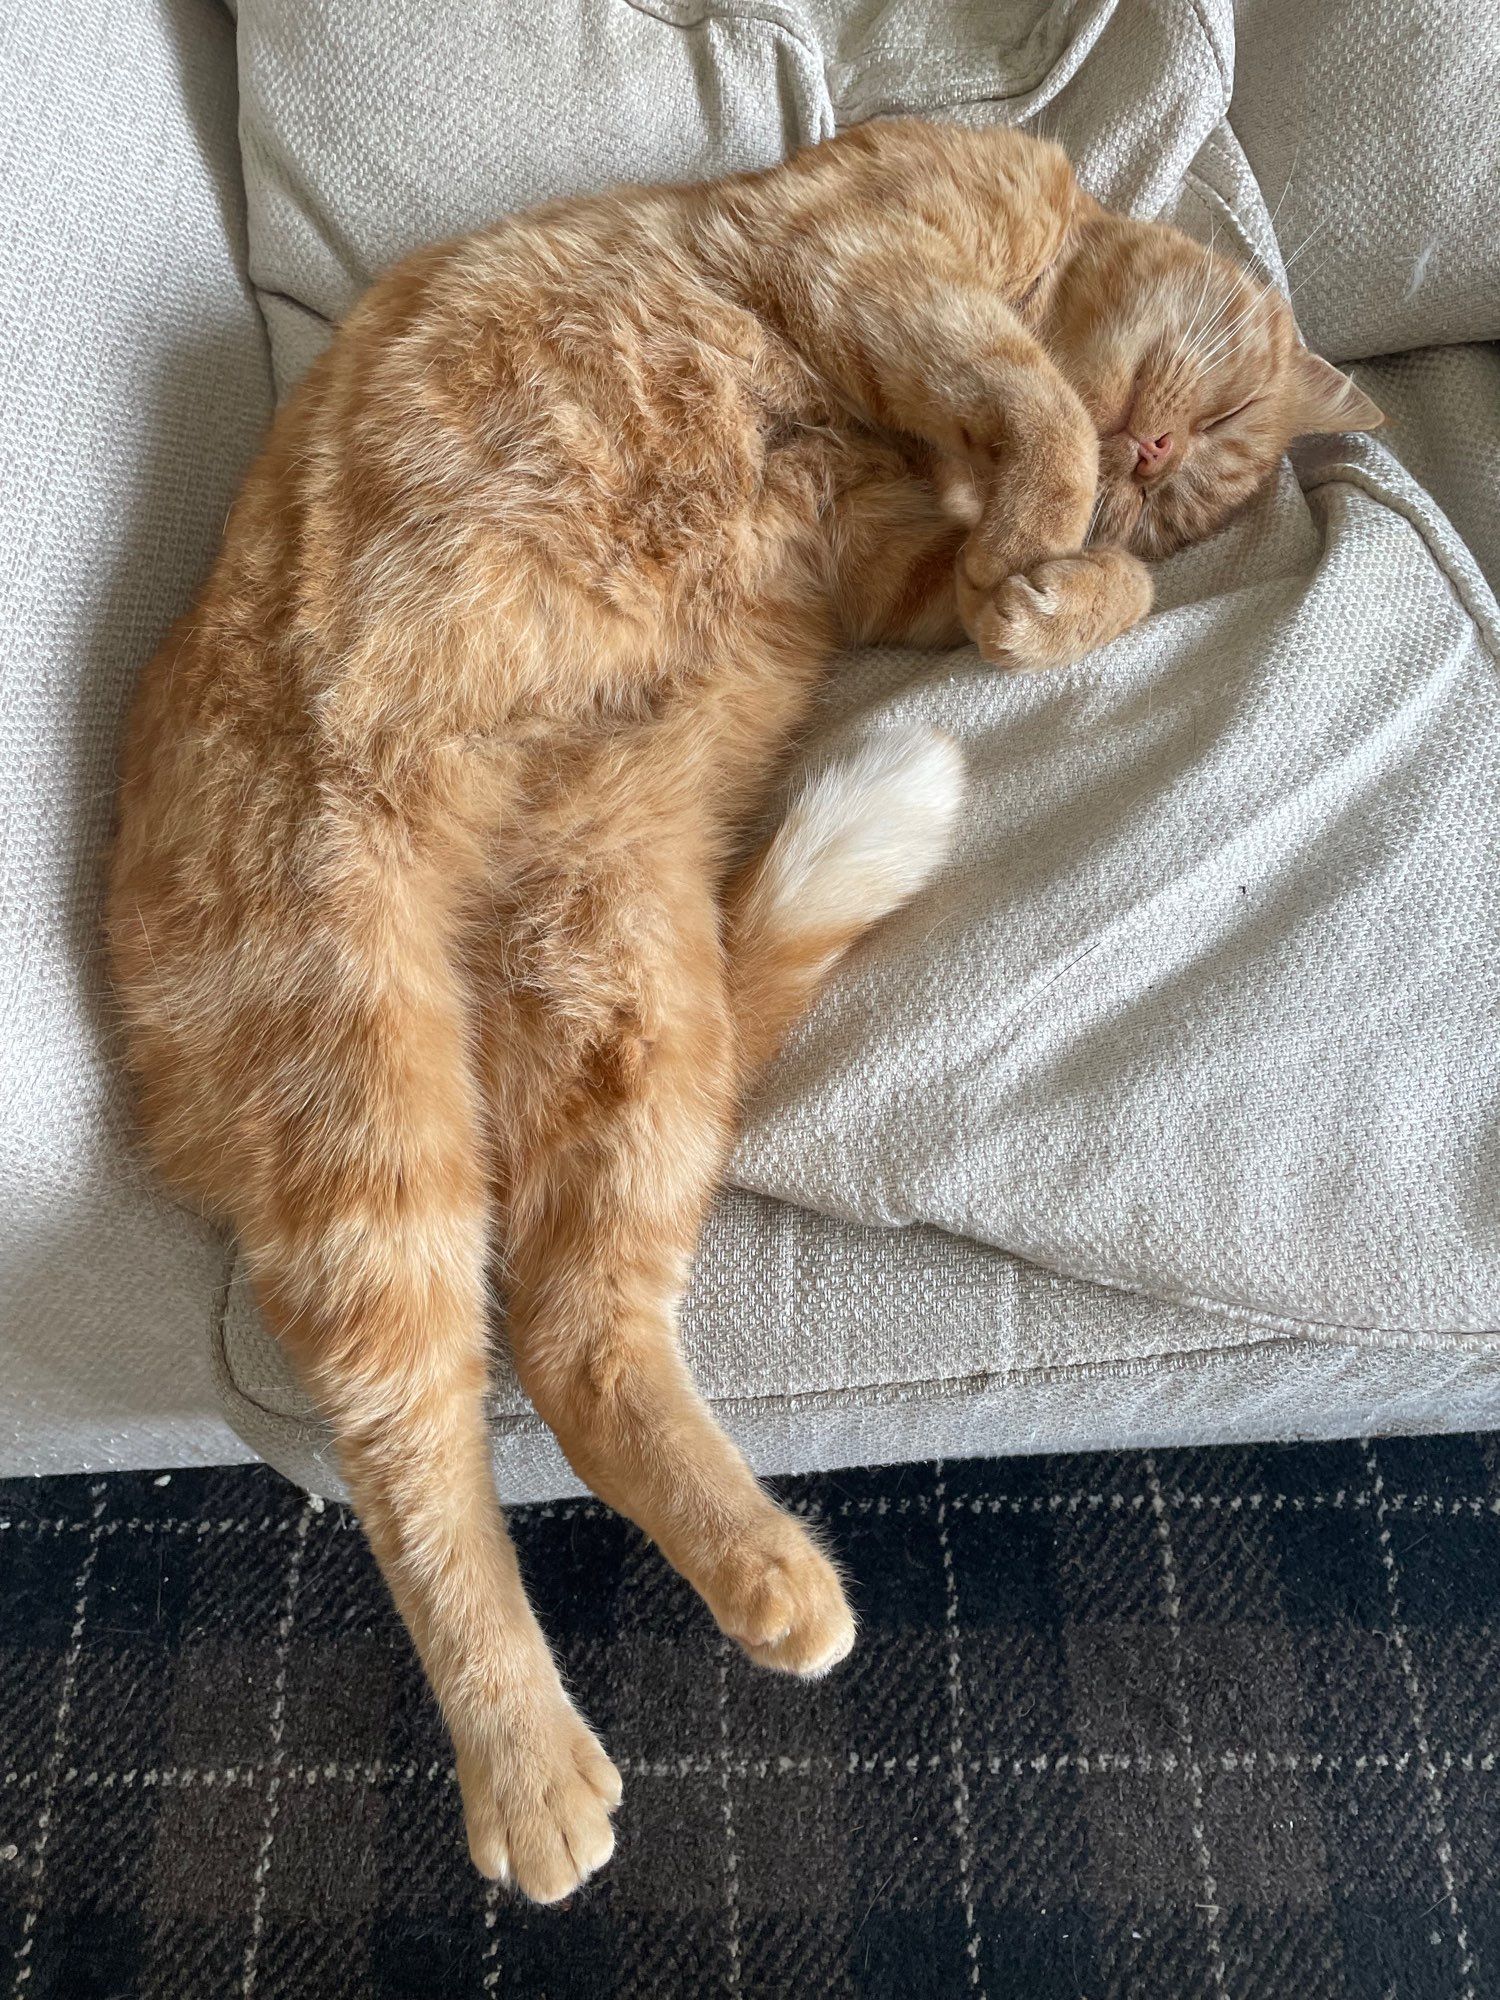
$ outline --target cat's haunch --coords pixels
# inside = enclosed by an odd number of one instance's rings
[[[647,1532],[756,1663],[800,1675],[824,1673],[853,1645],[854,1623],[829,1553],[765,1494],[694,1388],[677,1346],[677,1303],[747,1090],[846,949],[944,865],[963,785],[956,746],[922,731],[890,734],[810,781],[770,844],[735,868],[733,858],[840,644],[977,645],[998,666],[1070,663],[1146,614],[1149,558],[1211,531],[1266,478],[1292,435],[1378,422],[1366,398],[1303,348],[1280,296],[1173,230],[1109,214],[1080,189],[1060,149],[1014,133],[901,122],[863,126],[765,173],[556,203],[411,257],[371,288],[279,415],[234,507],[212,576],[145,672],[130,728],[108,913],[111,960],[144,1137],[163,1176],[235,1230],[261,1307],[334,1431],[344,1479],[451,1728],[474,1861],[538,1899],[563,1897],[610,1855],[619,1775],[568,1699],[524,1594],[493,1486],[484,1404],[491,1277],[522,1382],[583,1481]]]

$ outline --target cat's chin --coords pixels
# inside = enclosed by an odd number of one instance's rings
[[[1146,522],[1147,503],[1139,488],[1129,476],[1122,477],[1103,461],[1105,452],[1101,451],[1101,480],[1088,539],[1089,547],[1116,546],[1145,554],[1140,538]]]

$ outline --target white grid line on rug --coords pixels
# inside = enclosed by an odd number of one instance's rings
[[[73,1621],[59,1689],[52,1743],[44,1770],[21,1934],[15,1954],[13,1994],[19,1996],[26,1990],[32,1971],[35,1936],[44,1901],[45,1871],[54,1805],[65,1752],[79,1665],[82,1658],[90,1590],[98,1558],[108,1488],[102,1480],[90,1486],[89,1492],[94,1501],[92,1532],[74,1584]]]
[[[1401,1616],[1399,1570],[1382,1500],[1383,1483],[1374,1446],[1366,1443],[1364,1453],[1377,1505],[1376,1517],[1382,1562],[1385,1570],[1390,1606],[1390,1635],[1400,1661],[1410,1703],[1413,1730],[1426,1781],[1433,1843],[1458,1948],[1462,1983],[1458,2000],[1476,2000],[1474,1981],[1475,1966],[1457,1892],[1443,1789],[1430,1749],[1424,1694]]]
[[[1194,1733],[1182,1641],[1181,1601],[1169,1517],[1153,1454],[1144,1459],[1148,1491],[1161,1560],[1164,1596],[1168,1615],[1170,1670],[1179,1717],[1191,1826],[1205,1901],[1194,1906],[1206,1917],[1206,1938],[1211,1975],[1216,1992],[1226,1994],[1225,1970],[1219,1933],[1221,1912],[1205,1822],[1202,1773],[1194,1748]]]
[[[1072,1775],[1086,1779],[1191,1773],[1254,1779],[1285,1776],[1377,1778],[1435,1769],[1439,1774],[1500,1775],[1500,1751],[1433,1749],[1426,1751],[1362,1751],[1354,1753],[1237,1747],[1188,1758],[1177,1750],[1049,1749],[994,1751],[963,1758],[965,1775],[1022,1776]],[[612,1757],[623,1778],[666,1780],[728,1772],[735,1779],[873,1776],[892,1778],[953,1768],[950,1751],[919,1757],[878,1757],[847,1753],[721,1757],[717,1752],[662,1758]],[[268,1759],[248,1759],[225,1765],[184,1765],[104,1770],[70,1767],[57,1775],[58,1789],[141,1791],[259,1784],[269,1773]],[[453,1780],[452,1760],[283,1761],[282,1786],[443,1784]],[[43,1781],[44,1773],[13,1769],[0,1774],[0,1790],[27,1791]]]
[[[301,1513],[289,1556],[282,1608],[278,1621],[275,1677],[269,1725],[272,1752],[268,1762],[262,1830],[253,1880],[250,1934],[246,1945],[241,1984],[241,2000],[252,2000],[257,1975],[259,1949],[264,1929],[267,1883],[283,1779],[283,1751],[288,1663],[309,1525],[323,1504],[310,1496]]]
[[[728,1679],[730,1652],[726,1643],[717,1662],[719,1746],[716,1764],[720,1782],[720,1804],[725,1844],[724,1873],[725,1877],[726,1939],[728,1958],[728,1993],[738,1995],[741,1985],[741,1942],[739,1880],[739,1860],[734,1821],[729,1748]]]
[[[957,1581],[947,1523],[946,1486],[942,1462],[938,1464],[933,1497],[935,1504],[945,1589],[945,1627],[951,1736],[949,1757],[959,1869],[959,1887],[965,1925],[965,1946],[970,1986],[985,2000],[979,1961],[980,1938],[974,1911],[972,1827],[963,1742],[964,1698],[962,1675]]]
[[[1260,1488],[1242,1494],[1206,1493],[1170,1486],[1162,1488],[1165,1504],[1174,1511],[1251,1514],[1375,1509],[1375,1495],[1368,1486],[1299,1493]],[[1139,1514],[1150,1508],[1149,1496],[1139,1491],[1073,1489],[1031,1494],[946,1495],[948,1513],[1076,1514],[1084,1510]],[[103,1522],[101,1532],[106,1537],[121,1533],[181,1535],[200,1540],[223,1534],[288,1534],[296,1531],[299,1516],[293,1514],[204,1521],[195,1517],[131,1517]],[[1456,1495],[1404,1491],[1383,1496],[1388,1515],[1500,1516],[1500,1494]],[[846,1500],[828,1504],[791,1500],[787,1509],[804,1519],[829,1519],[927,1512],[935,1504],[931,1495],[917,1494]],[[579,1500],[544,1504],[526,1503],[509,1511],[530,1519],[619,1519],[600,1502]],[[91,1518],[10,1516],[0,1518],[0,1532],[90,1534],[97,1525]],[[352,1511],[336,1502],[319,1507],[324,1528],[336,1532],[357,1532]]]
[[[486,1885],[484,1904],[484,1922],[487,1934],[485,1947],[481,1960],[482,1986],[484,1992],[490,1993],[498,1990],[503,1971],[499,1954],[500,1934],[498,1916],[503,1886],[499,1880],[491,1880]]]

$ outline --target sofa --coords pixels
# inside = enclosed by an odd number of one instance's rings
[[[454,0],[12,1],[0,32],[0,1347],[0,1473],[185,1466],[262,1456],[318,1492],[340,1491],[326,1433],[260,1325],[232,1244],[159,1193],[134,1148],[97,928],[119,741],[136,673],[208,565],[231,497],[273,410],[373,273],[408,248],[557,192],[758,167],[856,120],[897,112],[1021,124],[1062,140],[1099,196],[1210,239],[1290,288],[1303,331],[1388,411],[1386,430],[1300,447],[1270,490],[1221,536],[1164,564],[1147,624],[1068,673],[1007,680],[976,658],[874,649],[839,663],[806,748],[815,757],[898,719],[934,721],[965,743],[974,784],[953,866],[844,968],[760,1092],[700,1254],[683,1325],[694,1368],[724,1420],[763,1472],[944,1456],[1483,1427],[1500,1422],[1500,347],[1500,38],[1456,10],[1357,0],[536,0],[523,11]],[[498,1306],[492,1431],[503,1497],[547,1499],[574,1481],[508,1370]]]

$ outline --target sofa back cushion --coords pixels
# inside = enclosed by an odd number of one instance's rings
[[[1500,9],[1490,0],[1475,5],[1433,0],[1240,0],[1236,8],[1236,83],[1230,121],[1271,204],[1283,253],[1297,256],[1291,277],[1297,314],[1313,346],[1341,359],[1500,336]]]

